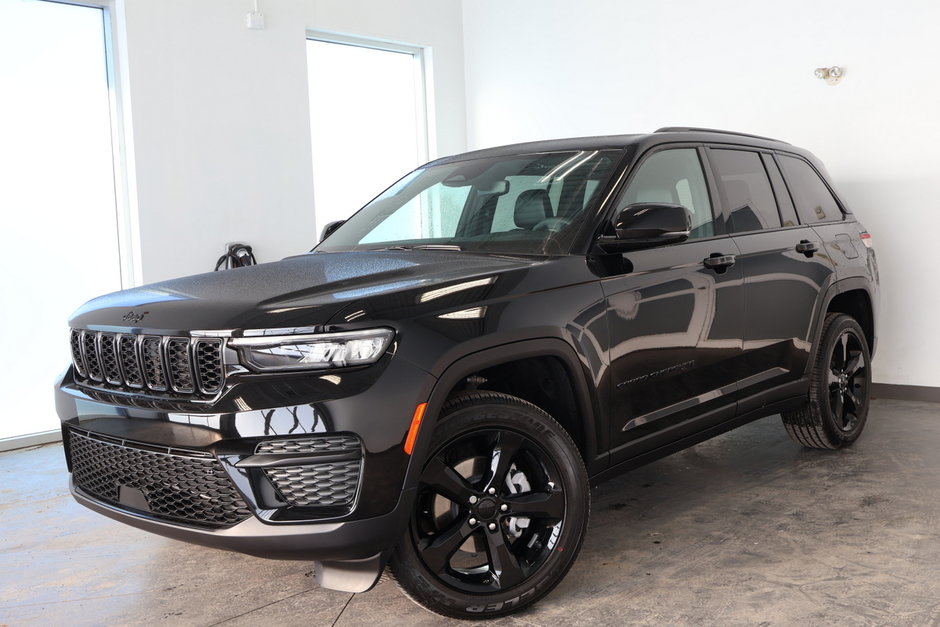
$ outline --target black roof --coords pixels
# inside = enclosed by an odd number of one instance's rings
[[[692,142],[725,143],[772,149],[781,149],[801,154],[809,154],[782,141],[755,135],[712,129],[689,127],[664,127],[653,133],[597,136],[536,141],[488,148],[442,158],[434,161],[436,165],[466,159],[507,156],[520,154],[577,150],[621,149],[642,144],[644,148],[651,145],[665,143]]]
[[[764,140],[779,143],[788,143],[763,136],[739,132],[722,130],[705,128],[689,127],[662,127],[655,132],[658,133],[674,133],[678,132],[687,133],[697,133],[718,134]]]

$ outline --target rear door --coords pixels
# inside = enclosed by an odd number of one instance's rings
[[[716,146],[707,149],[708,160],[716,181],[722,206],[728,217],[728,228],[739,250],[737,264],[744,277],[744,320],[743,331],[744,371],[739,381],[740,413],[755,408],[766,401],[762,394],[774,388],[796,382],[802,377],[812,350],[812,335],[819,296],[831,279],[833,268],[817,233],[810,227],[799,223],[792,201],[772,154],[754,149]]]
[[[778,153],[776,159],[787,182],[801,222],[812,227],[823,242],[827,253],[831,256],[838,278],[868,275],[867,263],[868,257],[860,236],[864,229],[851,215],[846,213],[822,175],[809,162],[798,156]]]
[[[720,220],[716,220],[700,148],[690,146],[660,149],[645,156],[618,197],[615,210],[639,202],[662,202],[685,205],[692,215],[691,237],[686,242],[622,254],[622,269],[602,279],[608,311],[612,388],[611,421],[612,462],[620,461],[675,440],[733,415],[736,385],[741,370],[743,313],[742,270],[733,262],[738,250]],[[730,264],[721,267],[707,268],[703,260],[719,256],[727,258]]]

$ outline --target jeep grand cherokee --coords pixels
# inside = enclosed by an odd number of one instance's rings
[[[539,600],[561,580],[577,555],[588,525],[590,484],[766,415],[779,413],[792,439],[805,446],[831,449],[854,442],[866,422],[878,300],[878,273],[870,236],[837,195],[821,163],[806,151],[776,140],[726,132],[672,127],[650,134],[547,141],[489,149],[437,160],[407,175],[341,225],[330,224],[314,251],[280,261],[167,281],[96,298],[79,309],[71,320],[71,364],[55,391],[74,497],[82,504],[114,519],[173,538],[267,557],[314,560],[320,585],[353,592],[370,589],[387,566],[406,594],[436,613],[457,617],[507,614]]]

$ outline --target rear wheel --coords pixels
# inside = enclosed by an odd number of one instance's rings
[[[844,314],[832,313],[825,318],[821,339],[812,370],[809,395],[806,405],[797,411],[783,413],[782,418],[791,438],[807,448],[835,449],[855,441],[860,435],[866,422],[870,398],[870,353],[864,332],[854,319]]]
[[[390,561],[392,574],[408,597],[435,613],[458,618],[491,617],[511,613],[531,604],[549,592],[566,575],[580,548],[589,516],[589,488],[582,458],[567,432],[547,414],[523,400],[496,392],[475,392],[455,398],[445,406],[422,474],[410,525]]]

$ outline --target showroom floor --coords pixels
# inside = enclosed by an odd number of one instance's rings
[[[804,450],[789,441],[777,417],[767,418],[603,484],[594,491],[593,522],[580,558],[558,588],[529,612],[494,623],[527,625],[622,624],[663,625],[927,625],[940,623],[940,404],[874,401],[866,433],[854,447],[832,453]],[[177,543],[118,524],[78,506],[68,495],[61,446],[48,446],[0,454],[0,625],[116,625],[159,623],[171,625],[428,625],[448,622],[413,605],[389,581],[359,596],[316,588],[309,563],[270,561]]]

